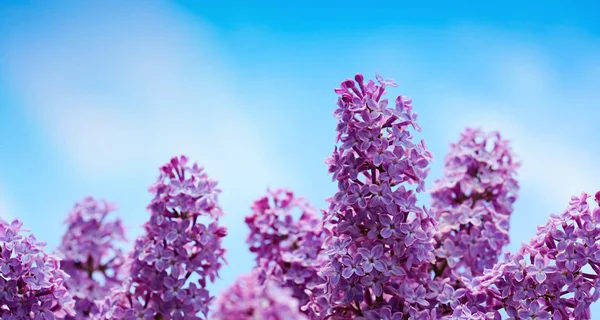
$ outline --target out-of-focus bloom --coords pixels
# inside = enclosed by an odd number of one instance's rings
[[[312,309],[307,304],[311,301],[305,290],[316,290],[322,280],[317,274],[318,270],[324,263],[326,257],[321,250],[325,234],[322,228],[322,219],[318,217],[310,204],[302,198],[295,197],[291,191],[283,189],[269,191],[268,195],[257,200],[252,206],[252,214],[246,217],[245,221],[251,231],[246,242],[250,245],[250,250],[256,254],[257,270],[261,280],[269,279],[275,282],[278,286],[291,289],[293,297],[299,300],[302,310],[307,313],[311,313]]]
[[[216,307],[212,317],[217,320],[243,319],[256,320],[300,320],[307,319],[306,315],[300,312],[298,302],[292,295],[292,289],[279,287],[275,281],[268,279],[264,281],[259,280],[260,275],[256,271],[251,274],[239,277],[232,287],[221,293],[215,302]]]
[[[517,197],[518,184],[515,178],[519,163],[515,162],[508,140],[503,140],[498,132],[486,133],[479,130],[468,129],[461,136],[459,142],[451,145],[451,149],[446,158],[443,177],[435,182],[435,187],[431,190],[432,200],[431,212],[438,224],[439,230],[436,234],[436,254],[438,261],[434,268],[435,275],[440,278],[450,278],[453,282],[463,276],[471,277],[480,275],[496,263],[503,247],[509,242],[509,219],[513,209],[513,204]]]
[[[61,258],[60,267],[71,277],[64,283],[75,301],[76,317],[69,317],[65,319],[87,319],[100,311],[94,301],[103,299],[110,294],[111,289],[122,284],[124,277],[122,270],[124,259],[123,251],[117,247],[117,241],[125,242],[125,232],[120,219],[108,220],[107,215],[117,207],[105,201],[98,201],[88,196],[80,203],[76,203],[67,220],[68,228],[56,253]]]

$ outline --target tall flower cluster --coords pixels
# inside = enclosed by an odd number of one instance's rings
[[[91,197],[87,197],[81,202],[75,204],[66,221],[68,228],[56,253],[61,258],[60,267],[71,277],[64,283],[76,302],[75,307],[76,315],[73,319],[87,319],[100,311],[94,301],[102,299],[108,295],[111,289],[122,284],[124,277],[122,270],[125,258],[122,250],[117,246],[118,242],[126,242],[125,233],[120,218],[108,220],[109,213],[115,210],[116,206],[105,201],[98,201]]]
[[[552,215],[545,226],[538,227],[537,235],[514,255],[508,254],[505,262],[497,264],[492,270],[488,270],[484,275],[474,279],[469,288],[473,292],[462,302],[473,312],[485,312],[491,315],[499,316],[496,310],[504,309],[510,319],[552,319],[557,320],[580,319],[591,319],[590,305],[600,298],[600,210],[597,206],[592,209],[588,203],[589,196],[585,193],[578,197],[572,197],[568,207],[561,215]],[[600,204],[600,191],[595,196],[595,201]]]
[[[252,274],[242,276],[237,279],[234,285],[220,295],[215,303],[216,307],[212,317],[217,320],[244,319],[252,320],[256,319],[267,320],[302,320],[307,319],[306,315],[300,312],[298,303],[296,299],[292,297],[292,291],[288,288],[282,288],[273,280],[269,279],[262,281],[259,279],[260,275],[256,269]]]
[[[39,241],[31,234],[22,234],[27,230],[22,228],[22,223],[15,219],[11,224],[0,218],[0,319],[12,320],[33,318],[38,319],[55,319],[75,314],[73,309],[74,301],[65,288],[65,281],[69,276],[59,268],[59,260],[53,256],[46,254],[43,250],[45,243]]]
[[[414,142],[413,132],[420,130],[410,99],[399,95],[391,104],[385,97],[386,88],[397,84],[381,77],[367,81],[358,73],[353,80],[344,80],[338,88],[336,142],[333,154],[326,161],[338,189],[320,218],[310,204],[284,188],[272,191],[252,204],[252,213],[244,219],[251,231],[246,241],[256,258],[256,267],[215,299],[206,288],[209,281],[214,282],[225,259],[222,241],[228,231],[218,224],[222,211],[218,203],[218,185],[196,164],[189,164],[185,156],[175,157],[162,167],[156,183],[149,188],[154,197],[147,207],[151,215],[131,252],[125,256],[117,245],[126,239],[121,220],[107,218],[116,206],[90,197],[75,205],[67,220],[68,229],[54,257],[43,252],[44,244],[25,231],[18,220],[8,223],[0,218],[0,319],[123,319],[128,320],[207,319],[212,305],[211,319],[317,320],[332,319],[386,320],[547,319],[558,320],[591,319],[590,306],[600,298],[600,190],[593,196],[597,205],[589,205],[589,194],[572,197],[566,210],[538,228],[536,236],[514,253],[505,252],[502,263],[496,260],[508,240],[509,222],[519,186],[515,178],[519,164],[515,162],[508,142],[497,133],[467,129],[446,157],[443,177],[434,183],[431,210],[417,206],[417,195],[424,190],[432,156],[423,141]]]
[[[451,144],[451,149],[446,158],[442,179],[436,180],[435,185],[431,191],[432,199],[431,211],[438,224],[439,231],[436,235],[436,254],[438,261],[434,267],[435,276],[456,281],[462,276],[471,277],[483,274],[484,270],[492,268],[497,261],[503,246],[509,242],[509,219],[517,196],[518,184],[515,178],[519,164],[514,161],[509,142],[503,139],[498,132],[485,133],[480,130],[467,129],[456,144]]]
[[[217,182],[209,178],[198,164],[188,165],[188,159],[184,156],[173,159],[161,168],[161,172],[157,182],[149,189],[155,196],[148,207],[151,213],[150,220],[144,225],[145,234],[136,240],[134,249],[130,256],[129,276],[124,289],[104,301],[100,317],[108,319],[115,318],[133,319],[137,318],[150,319],[201,319],[206,317],[209,309],[209,304],[212,298],[206,288],[207,280],[214,281],[224,260],[221,240],[226,234],[226,229],[218,224],[218,219],[223,213],[217,202],[218,193]]]
[[[421,130],[416,122],[417,116],[412,110],[411,100],[401,96],[396,97],[395,107],[388,107],[389,101],[384,97],[386,86],[397,86],[393,81],[377,77],[377,83],[372,80],[365,83],[362,75],[357,74],[354,80],[342,81],[340,89],[335,90],[339,96],[334,114],[338,120],[336,141],[338,145],[327,162],[334,181],[338,182],[338,191],[332,199],[325,220],[328,230],[328,236],[325,243],[330,260],[322,270],[326,283],[326,297],[328,305],[321,316],[332,316],[336,318],[360,318],[373,319],[409,316],[422,311],[426,313],[430,303],[426,300],[424,284],[429,277],[428,268],[435,261],[433,235],[435,224],[427,211],[416,206],[415,190],[406,187],[416,184],[416,192],[422,191],[432,156],[423,142],[413,143],[410,128]]]
[[[252,214],[246,217],[245,222],[251,230],[247,240],[251,251],[256,254],[257,266],[261,279],[270,279],[280,286],[291,289],[293,297],[297,299],[305,312],[313,312],[305,306],[310,300],[305,290],[309,289],[314,290],[322,281],[317,272],[326,260],[321,248],[325,234],[322,228],[322,219],[318,217],[310,204],[302,198],[295,197],[291,191],[283,189],[278,189],[255,201],[252,206]]]

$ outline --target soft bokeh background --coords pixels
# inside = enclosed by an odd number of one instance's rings
[[[597,1],[553,3],[548,1],[506,2],[496,7],[474,3],[402,5],[400,1],[359,2],[347,1],[295,1],[231,2],[218,5],[214,2],[118,1],[3,1],[0,5],[0,215],[18,218],[53,250],[65,229],[63,221],[74,202],[89,194],[117,202],[132,240],[141,233],[140,225],[149,217],[145,207],[150,198],[146,188],[158,175],[158,167],[175,155],[186,154],[204,165],[211,176],[220,180],[221,202],[227,214],[223,221],[230,233],[225,242],[230,262],[213,288],[221,290],[254,265],[244,242],[247,230],[243,221],[252,201],[263,194],[267,187],[287,186],[322,208],[335,190],[323,161],[333,149],[335,96],[332,89],[359,71],[372,78],[376,72],[395,78],[400,87],[391,93],[412,96],[423,127],[422,135],[436,156],[429,181],[440,175],[448,143],[457,140],[465,125],[499,130],[510,139],[523,165],[519,176],[522,188],[511,223],[512,251],[536,232],[536,226],[565,208],[571,195],[600,189],[599,107],[600,79],[600,6]]]

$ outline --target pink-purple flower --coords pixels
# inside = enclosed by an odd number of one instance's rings
[[[213,319],[220,320],[231,320],[229,319],[250,320],[258,319],[265,320],[301,320],[308,319],[306,315],[299,310],[298,301],[292,297],[292,290],[288,288],[282,288],[273,280],[260,281],[258,271],[253,272],[253,273],[239,277],[233,285],[224,292],[220,294],[215,303],[215,310],[213,314]]]
[[[252,214],[246,217],[245,221],[250,229],[250,233],[247,239],[251,251],[256,254],[257,265],[256,270],[261,280],[270,280],[280,287],[290,289],[294,298],[298,299],[298,303],[303,312],[311,315],[312,309],[308,304],[312,303],[305,290],[319,291],[318,286],[322,281],[317,272],[324,263],[325,255],[321,247],[325,236],[322,226],[322,220],[308,202],[302,198],[294,196],[291,191],[284,189],[277,189],[258,199],[252,206]],[[339,241],[330,249],[337,252],[344,252],[348,241]]]
[[[220,190],[216,188],[216,181],[210,179],[197,164],[189,165],[186,156],[173,158],[162,167],[156,183],[149,188],[155,196],[148,207],[151,213],[150,219],[144,226],[145,234],[137,239],[133,250],[129,256],[127,266],[128,273],[122,287],[117,289],[101,303],[100,319],[124,318],[129,319],[140,317],[144,319],[205,319],[209,311],[209,305],[212,299],[206,287],[207,281],[215,281],[224,259],[225,251],[222,247],[221,240],[226,234],[225,228],[218,225],[218,218],[223,214],[217,200],[217,196]]]
[[[425,209],[416,206],[416,193],[423,190],[428,171],[427,166],[433,158],[423,142],[413,143],[411,129],[418,128],[410,99],[400,97],[395,100],[395,108],[390,107],[385,95],[386,86],[396,86],[392,80],[384,80],[378,76],[378,82],[371,80],[365,83],[363,75],[357,74],[354,80],[345,80],[335,92],[339,95],[337,108],[334,113],[338,121],[337,145],[328,161],[329,169],[338,185],[338,191],[332,198],[324,219],[327,235],[324,245],[328,260],[321,270],[325,292],[319,294],[312,292],[314,299],[327,302],[319,305],[318,316],[322,318],[359,318],[376,319],[408,316],[413,308],[424,311],[430,303],[423,298],[425,287],[419,284],[427,275],[427,266],[435,262],[433,242],[434,222]]]
[[[593,258],[586,258],[585,252],[599,252],[600,222],[595,219],[600,213],[600,208],[596,207],[592,208],[588,203],[589,195],[584,193],[580,197],[572,197],[568,207],[561,215],[552,215],[547,224],[538,228],[538,233],[529,244],[524,244],[516,254],[507,254],[504,261],[499,263],[482,275],[475,278],[468,284],[466,297],[471,311],[484,312],[499,316],[496,310],[503,309],[514,319],[553,319],[557,320],[578,319],[591,319],[589,306],[600,298],[600,260]],[[588,235],[591,231],[596,242],[591,243],[585,238],[576,236]],[[488,296],[486,300],[477,299],[481,295]],[[596,197],[596,202],[600,202],[600,197]]]
[[[445,160],[444,174],[442,178],[437,180],[431,192],[432,198],[432,212],[438,224],[438,230],[435,236],[437,261],[433,271],[442,278],[449,277],[454,281],[460,281],[463,276],[469,278],[483,274],[485,269],[492,268],[497,261],[502,249],[509,241],[508,232],[510,216],[513,210],[512,205],[517,198],[518,184],[516,180],[516,171],[519,165],[514,159],[509,143],[496,132],[487,133],[480,130],[467,129],[461,136],[459,141],[450,145],[450,151]]]
[[[118,247],[119,242],[125,242],[125,231],[119,218],[109,220],[108,215],[117,207],[105,201],[99,201],[87,196],[83,201],[75,204],[66,221],[68,228],[56,253],[61,258],[60,267],[71,277],[64,283],[75,301],[75,317],[66,316],[66,319],[87,319],[100,312],[96,301],[103,299],[110,294],[111,289],[120,285],[125,277],[123,267],[125,259],[122,249]]]
[[[206,286],[217,279],[225,259],[222,239],[228,233],[218,220],[223,213],[218,203],[219,188],[198,164],[190,164],[185,156],[176,157],[160,168],[158,180],[150,188],[153,198],[148,206],[149,218],[128,255],[119,249],[126,236],[120,220],[108,217],[117,206],[89,197],[76,204],[67,220],[68,228],[54,257],[43,252],[44,245],[22,229],[20,221],[7,222],[0,219],[0,319],[143,319],[154,320],[179,319],[312,319],[407,320],[456,319],[591,319],[590,306],[600,298],[600,190],[593,196],[597,205],[589,204],[590,194],[572,197],[566,210],[538,228],[535,236],[515,253],[500,253],[508,242],[509,223],[519,187],[515,176],[520,163],[516,162],[508,141],[495,132],[467,129],[449,149],[442,176],[431,190],[431,206],[418,206],[433,157],[422,140],[415,143],[413,133],[421,130],[410,98],[399,96],[392,102],[386,98],[386,89],[397,84],[378,75],[371,81],[359,74],[337,87],[336,144],[326,163],[337,188],[321,216],[308,202],[287,189],[272,190],[254,202],[245,221],[250,230],[246,241],[256,258],[252,272],[237,279],[235,283],[215,298]]]

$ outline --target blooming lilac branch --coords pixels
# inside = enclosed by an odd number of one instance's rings
[[[388,101],[384,96],[386,87],[395,83],[377,76],[378,84],[371,80],[365,84],[363,75],[357,74],[354,81],[346,79],[336,91],[338,95],[338,107],[334,113],[338,120],[337,131],[338,145],[327,162],[334,181],[338,181],[338,191],[333,198],[325,218],[328,235],[325,244],[328,250],[330,260],[322,271],[326,280],[325,297],[320,297],[321,301],[328,300],[328,306],[321,312],[322,317],[369,319],[388,317],[401,318],[415,312],[428,312],[429,301],[425,300],[423,283],[429,278],[427,267],[435,262],[433,242],[434,223],[425,210],[417,207],[415,192],[407,186],[414,184],[417,192],[424,190],[424,180],[428,172],[427,166],[432,158],[423,141],[413,144],[410,129],[421,130],[416,121],[417,115],[412,112],[411,100],[400,96],[395,101],[395,108],[388,107]]]
[[[103,299],[110,293],[111,289],[122,284],[124,277],[122,270],[124,259],[123,251],[115,245],[117,241],[126,242],[124,229],[119,218],[107,222],[107,217],[110,212],[116,209],[116,206],[103,201],[99,202],[88,196],[80,203],[76,203],[67,220],[68,228],[57,251],[57,255],[61,258],[60,267],[71,277],[64,283],[75,301],[76,317],[66,317],[66,319],[87,319],[100,312],[95,302]]]
[[[227,231],[218,221],[223,212],[218,203],[218,185],[197,164],[189,165],[186,156],[176,157],[162,167],[157,181],[151,188],[150,218],[128,256],[119,251],[116,242],[126,240],[120,219],[108,220],[107,215],[116,207],[89,197],[76,204],[67,221],[69,227],[57,252],[62,261],[43,252],[44,243],[38,242],[33,235],[23,235],[20,221],[6,222],[0,218],[0,319],[150,319],[207,319],[212,302],[214,319],[320,319],[398,320],[461,319],[591,319],[590,305],[600,299],[600,207],[588,205],[588,194],[572,198],[567,209],[538,228],[537,236],[515,254],[505,253],[503,262],[497,262],[500,251],[508,242],[509,219],[519,186],[515,178],[519,164],[514,161],[508,142],[498,134],[467,129],[446,157],[444,174],[431,191],[432,210],[417,206],[417,195],[424,190],[432,156],[423,141],[413,143],[413,133],[420,130],[410,99],[398,96],[391,107],[385,96],[386,88],[397,84],[378,76],[366,82],[360,73],[352,80],[344,80],[338,89],[336,147],[326,163],[338,188],[321,219],[309,204],[286,189],[278,189],[255,201],[246,222],[251,230],[247,242],[256,256],[256,268],[215,299],[206,288],[208,281],[214,282],[225,259],[221,242]],[[600,206],[600,191],[593,197]]]
[[[485,133],[479,130],[467,129],[457,144],[451,144],[451,149],[446,158],[443,178],[436,181],[434,187],[431,191],[432,199],[431,211],[438,224],[439,230],[436,234],[436,254],[438,261],[434,267],[435,275],[440,278],[449,278],[452,283],[462,276],[471,277],[481,275],[485,269],[492,268],[497,261],[502,249],[509,241],[509,219],[513,209],[513,204],[517,197],[518,184],[515,178],[519,164],[515,162],[508,141],[503,139],[498,132]]]
[[[216,307],[213,316],[215,320],[245,319],[278,320],[300,320],[307,319],[306,315],[300,312],[298,302],[292,295],[292,289],[279,287],[275,281],[268,279],[264,282],[260,280],[258,270],[252,273],[238,278],[233,286],[224,292],[220,294],[215,303]]]
[[[572,197],[567,209],[561,215],[553,215],[545,226],[540,226],[536,235],[529,244],[524,245],[516,254],[507,254],[504,262],[497,264],[483,275],[474,279],[470,284],[468,298],[463,301],[470,311],[485,312],[490,316],[499,316],[498,310],[503,309],[511,319],[552,319],[556,320],[579,319],[591,319],[590,305],[600,297],[600,221],[600,207],[591,208],[588,203],[589,196],[584,193],[579,197]],[[600,191],[595,196],[596,203],[600,203]]]
[[[278,286],[291,289],[293,297],[297,299],[304,312],[316,316],[311,308],[307,304],[311,301],[305,290],[316,293],[317,287],[322,281],[316,272],[324,265],[326,257],[321,250],[322,243],[325,235],[322,228],[322,219],[318,217],[309,203],[301,198],[295,197],[291,191],[283,189],[269,191],[268,195],[257,200],[252,206],[253,213],[244,219],[250,230],[247,242],[250,246],[250,250],[256,254],[257,272],[261,280],[269,279],[275,282]]]
[[[32,234],[24,235],[27,230],[22,228],[22,223],[17,220],[9,223],[0,218],[0,319],[14,320],[31,318],[38,319],[54,319],[76,314],[73,309],[74,301],[65,288],[65,280],[70,277],[59,268],[59,260],[52,255],[46,254],[43,250],[45,243],[38,241]]]
[[[118,318],[129,319],[202,319],[207,317],[210,302],[212,298],[206,288],[207,281],[214,281],[223,262],[225,250],[221,247],[221,240],[226,234],[226,229],[218,224],[218,218],[223,214],[217,202],[217,196],[220,191],[215,180],[210,179],[197,164],[189,166],[185,155],[174,159],[162,167],[157,183],[150,187],[150,191],[156,195],[148,207],[151,213],[150,220],[144,226],[146,234],[136,240],[134,249],[130,256],[130,273],[123,290],[118,291],[103,302],[100,317],[106,319]]]

